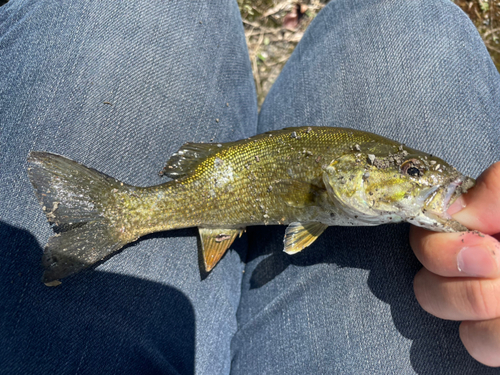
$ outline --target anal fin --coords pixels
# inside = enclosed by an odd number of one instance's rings
[[[238,235],[240,238],[245,229],[204,228],[198,228],[200,233],[205,269],[207,272],[211,271],[234,241]]]
[[[298,222],[294,222],[289,225],[286,230],[284,240],[284,251],[288,254],[294,254],[299,252],[314,242],[323,232],[327,227],[329,226],[318,222],[311,222],[303,224]]]

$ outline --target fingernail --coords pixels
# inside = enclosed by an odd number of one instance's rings
[[[466,207],[466,205],[464,200],[462,196],[459,196],[454,202],[447,210],[448,214],[453,215],[461,210]]]
[[[461,249],[457,257],[457,265],[459,271],[469,276],[480,277],[488,277],[496,275],[498,272],[498,267],[495,252],[483,247],[474,246]]]

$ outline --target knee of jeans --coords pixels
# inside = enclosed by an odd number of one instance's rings
[[[298,126],[304,122],[304,112],[311,125],[329,123],[344,127],[344,116],[334,114],[346,113],[346,108],[356,108],[351,115],[360,120],[356,115],[367,100],[378,100],[383,103],[396,102],[403,96],[407,103],[418,96],[425,97],[430,92],[456,91],[455,84],[484,81],[484,77],[493,77],[498,75],[478,32],[465,13],[449,0],[332,0],[313,21],[270,91],[262,107],[259,119],[259,130],[268,130],[285,123],[289,126]],[[276,115],[277,108],[283,108],[281,117]],[[365,98],[353,105],[354,98]]]
[[[489,64],[489,56],[478,32],[466,14],[457,6],[449,0],[414,0],[410,1],[390,0],[332,0],[322,11],[311,24],[299,46],[295,59],[318,61],[319,55],[329,55],[333,60],[350,56],[351,61],[356,60],[360,54],[365,55],[365,63],[371,64],[369,56],[374,55],[376,61],[383,64],[382,58],[385,53],[389,65],[395,61],[414,61],[418,64],[430,63],[435,64],[439,62],[445,64],[449,60],[454,66],[460,62],[479,62]]]
[[[412,32],[428,33],[438,37],[445,35],[455,35],[459,33],[469,33],[478,34],[476,29],[466,14],[450,0],[414,0],[410,1],[390,0],[331,0],[317,17],[310,30],[320,25],[321,31],[326,32],[332,27],[340,28],[355,35],[359,33],[366,38],[372,38],[375,33],[384,32],[384,29],[393,29],[400,30],[401,34]]]

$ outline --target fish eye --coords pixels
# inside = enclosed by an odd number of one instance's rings
[[[409,159],[402,164],[400,168],[401,172],[401,173],[406,174],[412,177],[417,177],[422,176],[424,172],[424,168],[422,167],[421,166],[421,162],[417,159]]]
[[[414,177],[418,177],[420,174],[420,170],[417,168],[415,167],[411,167],[407,169],[406,173],[409,175]]]

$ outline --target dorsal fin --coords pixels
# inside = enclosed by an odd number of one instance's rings
[[[176,179],[184,176],[188,174],[207,158],[219,152],[223,146],[223,144],[209,143],[186,143],[175,153],[171,157],[167,162],[164,168],[160,173],[160,176],[166,175],[171,178]]]
[[[200,233],[205,269],[208,273],[215,266],[234,241],[237,236],[241,236],[245,229],[235,229],[213,228],[198,228]]]

